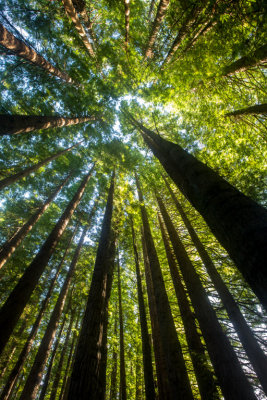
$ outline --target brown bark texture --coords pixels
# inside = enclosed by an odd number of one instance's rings
[[[252,53],[242,57],[235,61],[231,64],[227,66],[223,69],[222,76],[227,76],[236,73],[244,71],[250,68],[258,66],[267,62],[267,44],[265,44],[258,48],[253,52]]]
[[[130,21],[130,0],[124,0],[125,16],[125,48],[127,49],[129,43],[129,39]]]
[[[4,327],[0,333],[0,353],[1,353],[13,331],[18,320],[26,305],[40,278],[64,231],[81,199],[93,171],[94,166],[87,175],[84,176],[75,194],[46,240],[32,262],[26,270],[2,307],[0,311],[0,326]]]
[[[230,112],[224,115],[228,116],[232,116],[237,118],[240,117],[241,117],[244,115],[267,115],[267,103],[263,104],[258,104],[231,112]]]
[[[110,382],[110,392],[109,399],[111,400],[116,399],[117,393],[117,375],[118,357],[118,353],[117,344],[114,344],[112,355],[112,368]],[[113,337],[117,338],[117,313],[115,316],[114,328],[114,332]]]
[[[51,74],[71,84],[77,85],[66,73],[61,71],[55,67],[51,64],[45,59],[31,48],[24,43],[23,41],[18,39],[11,33],[0,23],[0,44],[6,48],[11,51],[16,55],[21,57],[45,70]]]
[[[124,337],[123,315],[122,299],[121,290],[121,286],[120,269],[119,260],[117,260],[118,268],[118,290],[119,312],[119,332],[120,354],[120,379],[119,396],[119,400],[125,400],[127,399],[126,388],[126,379],[125,362],[125,358]]]
[[[147,58],[151,58],[153,54],[153,47],[157,37],[160,27],[161,24],[164,18],[169,4],[169,0],[160,0],[158,7],[156,16],[151,28],[151,32],[149,38],[145,53],[145,59]]]

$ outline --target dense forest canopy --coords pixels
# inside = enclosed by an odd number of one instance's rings
[[[266,317],[267,297],[266,250],[267,220],[265,203],[267,101],[266,95],[267,36],[266,31],[267,4],[262,0],[99,0],[5,0],[0,7],[0,65],[1,81],[0,104],[0,236],[1,352],[0,399],[76,400],[177,399],[265,399],[267,394]]]

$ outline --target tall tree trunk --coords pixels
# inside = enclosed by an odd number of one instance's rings
[[[79,117],[71,118],[67,117],[49,116],[22,115],[0,114],[0,135],[13,135],[35,131],[49,129],[59,127],[75,125],[89,121],[96,121],[96,116]]]
[[[247,55],[240,58],[224,68],[222,72],[222,76],[226,76],[231,75],[235,73],[244,71],[250,68],[263,64],[267,62],[267,44],[264,45],[258,48],[253,52]]]
[[[7,49],[11,51],[16,55],[23,58],[47,71],[49,73],[71,84],[78,85],[64,72],[62,72],[56,68],[41,56],[28,46],[21,40],[18,39],[11,33],[0,23],[0,44]]]
[[[249,400],[256,399],[251,386],[246,377],[242,369],[238,359],[228,339],[223,331],[221,326],[218,321],[216,314],[209,301],[208,297],[179,237],[177,232],[173,224],[161,199],[157,197],[159,208],[171,240],[176,258],[178,262],[193,306],[213,365],[217,377],[223,394],[226,400],[231,399]]]
[[[145,142],[159,160],[177,186],[206,221],[212,232],[229,254],[266,309],[267,309],[267,270],[264,266],[267,258],[267,248],[266,244],[267,230],[267,211],[251,199],[244,195],[218,175],[217,173],[188,153],[179,146],[158,136],[152,131],[146,128],[130,115],[131,122],[141,130]]]
[[[190,355],[195,373],[202,400],[220,399],[220,398],[214,377],[206,356],[205,349],[201,341],[195,322],[195,318],[190,306],[176,263],[171,249],[162,219],[159,213],[159,222],[166,253],[170,270],[175,291],[180,311]]]
[[[41,381],[46,362],[49,356],[56,332],[61,315],[63,311],[71,280],[73,276],[83,244],[86,233],[87,233],[88,227],[86,226],[83,230],[67,274],[55,306],[51,316],[39,348],[29,375],[26,382],[20,398],[22,400],[36,399],[36,398]]]
[[[227,116],[233,116],[237,118],[243,115],[259,115],[257,114],[263,115],[267,115],[267,103],[264,104],[258,104],[231,112],[230,112],[224,115]]]
[[[119,400],[125,400],[127,399],[126,388],[126,379],[125,362],[125,358],[124,337],[123,316],[122,300],[121,289],[120,267],[119,262],[119,255],[117,260],[118,266],[118,289],[119,311],[119,324],[120,352],[120,385],[119,396]]]
[[[106,307],[108,303],[107,292],[107,283],[110,266],[109,259],[109,249],[111,229],[111,224],[113,208],[113,201],[115,178],[115,171],[112,176],[102,228],[98,246],[94,270],[85,313],[78,343],[76,355],[70,382],[69,392],[67,398],[70,400],[87,400],[90,395],[90,400],[99,400],[103,390],[102,383],[99,378],[101,365],[103,336],[103,326],[106,316]]]
[[[151,0],[150,3],[148,15],[148,20],[151,21],[152,17],[153,10],[155,5],[155,0]]]
[[[19,356],[17,361],[10,374],[7,380],[4,388],[1,394],[0,400],[10,400],[11,396],[20,373],[29,354],[33,344],[35,338],[39,328],[44,314],[51,297],[54,287],[64,261],[65,261],[67,255],[72,241],[76,231],[76,228],[73,234],[70,238],[63,256],[60,262],[57,267],[56,273],[52,279],[48,290],[45,298],[42,302],[41,307],[25,344]]]
[[[55,159],[68,152],[81,143],[79,141],[78,143],[49,157],[45,159],[44,159],[37,163],[31,166],[26,168],[19,172],[15,174],[13,174],[5,178],[0,181],[0,190],[1,190],[6,187],[27,176],[31,173],[37,170],[42,167],[42,166],[47,164]]]
[[[149,224],[148,218],[144,204],[144,201],[139,182],[136,175],[136,182],[140,204],[141,214],[144,231],[144,236],[149,262],[151,276],[155,299],[157,316],[159,325],[160,337],[166,363],[170,392],[170,399],[176,399],[180,397],[185,400],[188,399],[192,400],[193,398],[185,364],[184,361],[181,346],[178,340],[177,334],[170,307],[165,287],[159,262]]]
[[[129,42],[129,38],[130,20],[130,0],[124,0],[125,16],[125,46],[126,52],[128,47]]]
[[[153,51],[153,47],[157,37],[158,31],[159,33],[160,26],[164,18],[169,4],[169,0],[160,0],[160,2],[157,9],[157,13],[152,25],[150,34],[148,42],[145,53],[145,59],[152,57]]]
[[[164,179],[173,200],[190,235],[192,241],[197,250],[202,261],[210,277],[213,284],[219,295],[231,321],[246,352],[249,359],[255,371],[264,390],[267,395],[267,371],[266,367],[267,363],[267,358],[266,356],[260,347],[252,331],[241,312],[238,305],[217,270],[213,262],[204,246],[200,240],[189,219],[167,181]]]
[[[111,400],[115,400],[117,395],[117,370],[118,358],[117,343],[113,345],[112,362],[112,366],[110,384],[110,394],[109,399]],[[117,338],[117,315],[115,314],[114,330],[113,337]]]
[[[59,345],[61,337],[66,321],[66,314],[65,312],[64,317],[62,323],[55,342],[51,354],[48,366],[44,380],[38,400],[44,400],[49,385],[50,379],[55,357],[58,350]]]
[[[145,271],[146,283],[151,324],[152,330],[153,347],[154,351],[156,368],[157,380],[158,393],[161,400],[168,400],[170,397],[170,392],[168,378],[168,374],[162,345],[160,337],[159,325],[156,310],[156,305],[155,298],[152,281],[148,256],[145,241],[143,229],[141,233],[142,240],[142,244],[143,256]]]
[[[137,286],[138,294],[138,299],[140,322],[141,328],[142,346],[145,386],[146,400],[155,400],[156,397],[155,392],[153,372],[152,359],[150,341],[148,331],[147,320],[146,316],[145,305],[143,296],[141,276],[138,253],[136,244],[134,228],[132,218],[131,219],[131,224],[133,247],[134,255],[136,271]]]
[[[37,210],[21,228],[9,239],[1,246],[0,253],[0,270],[12,254],[18,247],[23,240],[47,209],[50,204],[61,190],[65,184],[69,181],[71,175],[70,173],[48,198]]]
[[[95,53],[91,43],[89,41],[85,31],[80,21],[78,14],[75,9],[73,5],[72,0],[62,0],[64,5],[65,10],[67,14],[71,19],[76,29],[91,57],[95,57]]]
[[[57,393],[61,376],[64,359],[69,343],[69,341],[73,325],[74,317],[74,313],[75,309],[71,314],[71,316],[68,328],[64,342],[61,352],[60,357],[55,374],[52,386],[50,395],[49,400],[55,400],[56,398]]]
[[[80,201],[93,171],[94,166],[87,175],[84,176],[79,187],[60,218],[37,254],[32,262],[26,270],[2,307],[0,311],[0,326],[3,327],[0,333],[0,353],[1,353],[14,329],[16,324],[40,278],[63,233]]]

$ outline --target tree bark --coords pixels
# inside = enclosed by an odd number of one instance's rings
[[[51,316],[39,348],[29,375],[26,382],[20,398],[20,400],[35,400],[38,392],[46,362],[49,356],[61,315],[63,311],[69,288],[79,257],[88,228],[86,225],[82,233],[67,274],[55,306]]]
[[[267,62],[267,44],[265,44],[246,56],[244,56],[235,61],[231,64],[225,67],[222,72],[222,76],[226,76],[231,75],[235,73],[246,71],[248,69],[253,67],[258,66]]]
[[[267,270],[264,266],[267,258],[267,248],[266,244],[267,230],[267,211],[261,206],[240,192],[222,178],[214,171],[184,150],[178,145],[168,141],[158,136],[152,131],[146,128],[130,116],[132,123],[139,128],[142,133],[145,142],[159,160],[169,175],[181,191],[202,216],[217,239],[228,252],[230,256],[263,305],[267,310]]]
[[[128,47],[129,42],[129,38],[130,20],[130,0],[124,0],[125,16],[125,46],[126,52]]]
[[[150,58],[152,57],[153,51],[153,47],[157,37],[158,31],[159,33],[160,26],[164,18],[169,4],[169,0],[160,0],[158,7],[156,16],[151,28],[151,31],[145,53],[145,59]]]
[[[142,347],[143,361],[145,386],[146,400],[155,400],[156,396],[155,392],[153,372],[152,359],[150,341],[148,331],[147,320],[146,316],[145,305],[143,296],[141,276],[138,253],[136,244],[134,228],[132,218],[131,219],[131,226],[133,246],[134,255],[136,271],[137,286],[138,294],[138,299],[140,322],[141,327]]]
[[[165,359],[167,370],[170,393],[170,399],[176,399],[180,397],[185,400],[188,399],[192,400],[193,398],[185,364],[180,344],[178,340],[177,334],[172,315],[163,279],[161,270],[149,224],[148,218],[144,204],[144,201],[139,182],[136,175],[136,182],[140,204],[141,214],[144,232],[145,243],[149,260],[150,271],[154,293],[156,306],[156,310],[159,326],[160,338]]]
[[[119,329],[120,357],[120,383],[119,396],[119,400],[125,400],[127,399],[126,388],[126,379],[125,362],[125,358],[124,337],[123,316],[122,300],[121,289],[120,267],[119,262],[119,257],[117,261],[118,267],[118,289],[119,311]]]
[[[267,369],[266,371],[267,360],[266,356],[260,347],[252,331],[241,312],[238,305],[217,270],[207,251],[199,238],[190,221],[174,193],[164,177],[165,182],[177,209],[188,231],[192,241],[197,250],[202,261],[210,277],[212,282],[220,297],[222,302],[242,344],[264,390],[267,395]]]
[[[69,174],[64,180],[48,198],[43,205],[40,206],[37,210],[21,228],[9,239],[1,246],[0,253],[0,270],[4,265],[12,254],[18,247],[23,240],[47,209],[50,204],[61,190],[65,184],[70,180],[71,174]]]
[[[221,326],[218,321],[216,314],[209,301],[208,297],[180,239],[174,226],[161,199],[157,197],[158,204],[172,244],[176,258],[178,262],[197,318],[217,377],[223,394],[226,400],[235,399],[249,400],[256,399],[254,392],[242,369],[238,359],[228,339],[223,331]]]
[[[195,322],[195,318],[190,306],[182,281],[180,274],[178,270],[174,256],[171,249],[161,215],[159,214],[159,220],[161,232],[164,244],[169,266],[175,291],[180,311],[190,355],[202,400],[220,399],[220,396],[217,390],[216,383],[211,369],[206,356],[205,349],[201,341]]]
[[[106,316],[106,305],[108,304],[107,291],[107,281],[110,268],[109,257],[109,249],[111,229],[111,224],[113,208],[113,203],[115,171],[112,176],[102,228],[98,246],[94,270],[85,313],[78,343],[76,355],[70,382],[69,392],[67,396],[67,400],[87,400],[89,396],[91,400],[100,400],[100,397],[103,392],[103,388],[102,383],[99,378],[100,376],[101,358],[103,357],[102,351],[103,337],[103,327]]]
[[[0,400],[10,400],[11,396],[20,373],[29,354],[33,344],[35,338],[39,328],[44,314],[51,297],[55,284],[60,272],[61,268],[70,248],[71,243],[73,239],[76,229],[75,229],[73,234],[70,238],[63,256],[59,264],[58,264],[56,273],[52,279],[47,293],[45,298],[42,303],[37,317],[33,325],[29,335],[25,344],[19,356],[17,361],[10,374],[7,380],[4,388],[1,394]]]
[[[78,33],[82,40],[84,45],[88,51],[91,57],[95,57],[95,53],[91,43],[89,41],[85,31],[80,21],[78,14],[75,9],[73,5],[72,0],[62,0],[63,2],[66,13],[71,19]]]
[[[0,333],[0,353],[1,353],[14,329],[16,324],[40,278],[64,231],[81,199],[93,171],[94,166],[87,175],[84,176],[78,189],[55,226],[39,251],[32,262],[26,270],[2,307],[0,311],[0,324],[3,328]]]
[[[64,72],[62,72],[56,68],[22,41],[18,39],[11,33],[0,23],[0,44],[6,48],[11,51],[16,55],[23,58],[47,71],[49,73],[71,84],[77,85],[77,83]]]
[[[263,104],[258,104],[248,107],[230,112],[224,115],[229,117],[233,116],[237,118],[243,115],[259,115],[257,114],[263,115],[267,115],[267,103]]]
[[[117,396],[117,369],[118,359],[117,344],[115,344],[114,346],[113,344],[112,363],[112,367],[110,385],[110,394],[109,399],[111,400],[115,400]],[[113,337],[117,338],[117,315],[115,315],[114,330],[114,332]]]
[[[5,178],[0,181],[0,190],[1,190],[6,187],[27,176],[38,169],[64,154],[68,152],[81,143],[79,141],[78,143],[72,146],[53,155],[45,159],[44,159],[37,163],[31,166],[26,168],[19,172],[15,174],[13,174]]]
[[[82,123],[89,121],[95,121],[96,117],[93,116],[69,118],[70,117],[46,116],[24,115],[18,115],[0,114],[0,135],[13,135],[54,128],[74,125]]]

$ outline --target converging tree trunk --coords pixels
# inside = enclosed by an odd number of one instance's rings
[[[135,233],[132,218],[131,219],[131,224],[133,247],[134,255],[136,271],[137,286],[138,294],[138,299],[140,322],[141,327],[142,347],[143,361],[145,386],[146,400],[155,400],[156,396],[155,392],[153,372],[152,359],[150,342],[147,323],[146,313],[144,300],[143,296],[141,276],[138,253],[137,248],[135,237]]]
[[[125,46],[126,50],[127,50],[129,42],[129,38],[130,20],[130,0],[124,0],[125,16]]]
[[[176,258],[178,262],[197,318],[217,377],[223,394],[226,400],[230,399],[251,400],[256,399],[254,392],[242,369],[238,359],[228,339],[223,331],[221,326],[218,321],[216,314],[209,301],[208,297],[180,239],[176,230],[161,199],[157,197],[158,204],[172,244]]]
[[[170,307],[162,275],[161,269],[150,229],[147,213],[144,205],[144,201],[137,175],[136,176],[136,181],[140,205],[141,214],[144,232],[145,243],[147,252],[155,299],[157,317],[159,325],[160,338],[165,359],[167,370],[170,393],[170,399],[176,399],[180,397],[185,400],[188,399],[192,400],[193,398],[185,364],[184,361],[181,346],[178,340],[177,334]]]
[[[31,173],[37,170],[42,167],[42,166],[47,164],[55,159],[68,152],[81,143],[82,142],[78,142],[78,143],[72,146],[53,155],[29,167],[28,167],[21,171],[15,174],[13,174],[5,178],[0,181],[0,190],[1,190],[6,187],[27,176]]]
[[[0,23],[0,44],[7,49],[11,51],[16,55],[23,58],[47,71],[49,73],[71,84],[77,85],[65,72],[61,72],[60,70],[56,68],[40,55],[31,48],[25,44],[22,40],[18,39],[11,33]]]
[[[92,44],[91,44],[81,23],[77,12],[76,11],[74,6],[73,5],[72,0],[62,0],[67,14],[71,19],[76,29],[91,57],[95,57],[95,53]]]
[[[71,118],[67,117],[49,116],[22,115],[0,114],[0,135],[13,135],[35,131],[48,129],[66,126],[70,126],[82,123],[89,121],[96,121],[96,116],[79,117]]]
[[[242,117],[242,115],[267,115],[267,103],[263,104],[258,104],[245,108],[233,111],[226,114],[224,115],[230,117],[232,116],[238,118],[238,117]]]
[[[240,58],[224,68],[222,72],[222,76],[226,76],[239,72],[241,72],[253,67],[258,66],[267,62],[267,44],[264,45],[258,48],[253,52],[247,55]]]
[[[118,266],[118,290],[119,312],[119,322],[120,354],[120,385],[119,396],[119,400],[125,400],[127,399],[126,390],[126,379],[125,362],[125,358],[124,337],[123,316],[122,300],[121,289],[120,267],[119,262],[119,255],[118,258],[117,262]]]
[[[0,253],[0,270],[12,254],[18,247],[23,240],[47,209],[50,204],[61,190],[65,184],[69,181],[71,175],[70,173],[48,198],[37,210],[21,228],[8,240],[1,246]]]
[[[105,322],[106,314],[106,307],[108,303],[107,292],[107,283],[109,271],[111,266],[109,260],[109,249],[111,230],[111,224],[113,209],[113,203],[115,171],[112,176],[111,183],[109,190],[106,208],[101,231],[93,274],[87,304],[81,329],[69,387],[68,400],[87,400],[89,396],[91,400],[100,400],[103,393],[103,385],[99,378],[101,366],[101,360],[103,356],[103,326]]]
[[[159,222],[166,253],[170,270],[175,291],[183,323],[187,342],[193,366],[202,400],[220,399],[213,373],[208,362],[204,347],[197,329],[194,315],[190,307],[186,292],[182,283],[181,277],[177,267],[176,262],[169,243],[167,234],[164,227],[161,215],[159,213]]]
[[[266,244],[267,230],[267,211],[257,203],[240,192],[221,177],[214,171],[179,146],[160,137],[137,121],[129,114],[130,121],[141,131],[145,142],[159,160],[177,186],[206,221],[212,232],[229,254],[266,309],[267,309],[267,270],[264,266],[267,258],[267,248]]]
[[[93,171],[94,166],[83,178],[75,194],[55,226],[44,243],[32,262],[26,270],[2,307],[0,311],[0,325],[2,327],[0,334],[0,353],[1,353],[14,329],[16,324],[40,278],[64,231],[81,199]]]
[[[118,355],[118,350],[117,343],[116,341],[113,345],[112,360],[112,366],[110,382],[110,391],[109,400],[115,400],[117,395],[117,375]],[[115,337],[115,342],[117,338],[117,322],[118,318],[117,317],[117,312],[115,315],[114,329],[113,338]]]
[[[165,182],[177,209],[188,231],[192,241],[197,250],[202,261],[209,275],[214,286],[217,291],[242,344],[253,367],[266,394],[267,394],[267,371],[266,367],[267,363],[267,358],[258,343],[251,329],[247,323],[236,302],[217,270],[207,251],[199,238],[190,221],[166,179],[164,178]]]

